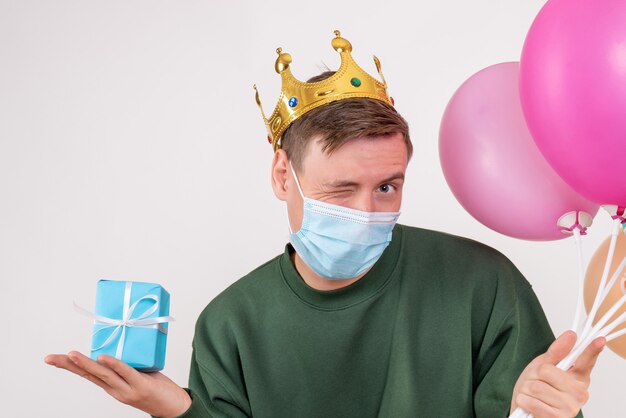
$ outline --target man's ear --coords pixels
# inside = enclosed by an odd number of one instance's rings
[[[279,148],[275,153],[273,158],[271,172],[271,179],[273,191],[278,199],[283,201],[287,201],[287,193],[288,187],[287,185],[288,173],[290,169],[289,162],[286,152]]]

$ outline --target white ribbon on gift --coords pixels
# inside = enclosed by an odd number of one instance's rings
[[[130,305],[132,282],[126,282],[124,296],[123,313],[121,319],[114,319],[98,315],[83,308],[74,303],[74,308],[79,312],[94,319],[95,324],[107,325],[94,332],[92,336],[106,329],[115,328],[105,342],[98,347],[90,349],[96,351],[112,343],[120,332],[121,332],[116,351],[115,357],[121,360],[124,346],[126,330],[128,327],[149,328],[155,328],[167,335],[167,329],[159,324],[174,321],[174,317],[168,316],[149,318],[148,317],[158,310],[160,301],[158,295],[150,294],[142,297]],[[135,318],[133,316],[135,310],[139,303],[144,300],[150,300],[154,301],[153,305]]]

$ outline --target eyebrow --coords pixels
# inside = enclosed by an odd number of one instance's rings
[[[358,183],[353,181],[345,180],[337,180],[337,181],[326,183],[325,182],[324,186],[331,188],[353,187],[358,185]],[[405,176],[403,172],[398,172],[385,179],[380,182],[382,184],[390,182],[394,180],[404,180]]]

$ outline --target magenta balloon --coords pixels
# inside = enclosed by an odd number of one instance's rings
[[[583,211],[595,216],[598,206],[579,195],[558,176],[542,156],[530,135],[523,116],[519,96],[519,63],[512,62],[494,65],[479,72],[466,81],[453,95],[444,113],[440,130],[439,148],[442,167],[447,181],[455,197],[469,213],[486,226],[505,235],[528,240],[556,240],[566,237],[557,225],[558,219],[564,214],[574,211]]]
[[[549,0],[535,19],[525,41],[520,64],[520,97],[528,126],[541,152],[559,175],[581,194],[598,203],[626,206],[626,61],[626,0]]]

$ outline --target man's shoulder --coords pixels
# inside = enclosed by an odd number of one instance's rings
[[[441,269],[446,271],[448,275],[463,280],[471,279],[481,281],[499,282],[503,281],[508,282],[515,287],[531,287],[528,282],[510,259],[501,252],[494,248],[479,241],[445,232],[403,225],[399,225],[402,229],[404,258],[419,260],[422,265],[426,265],[438,271]]]
[[[422,249],[425,248],[444,253],[452,252],[461,257],[486,257],[499,259],[503,259],[510,263],[509,259],[499,251],[494,248],[479,241],[469,238],[441,231],[405,225],[397,225],[402,228],[405,245],[411,248],[417,247]]]
[[[438,231],[402,226],[404,243],[402,256],[405,274],[409,277],[418,277],[413,281],[418,286],[420,291],[432,294],[434,298],[444,294],[448,302],[455,301],[454,306],[471,305],[472,318],[482,318],[479,322],[485,323],[491,318],[506,318],[518,305],[538,313],[540,309],[530,283],[509,258],[496,249],[475,240]]]

